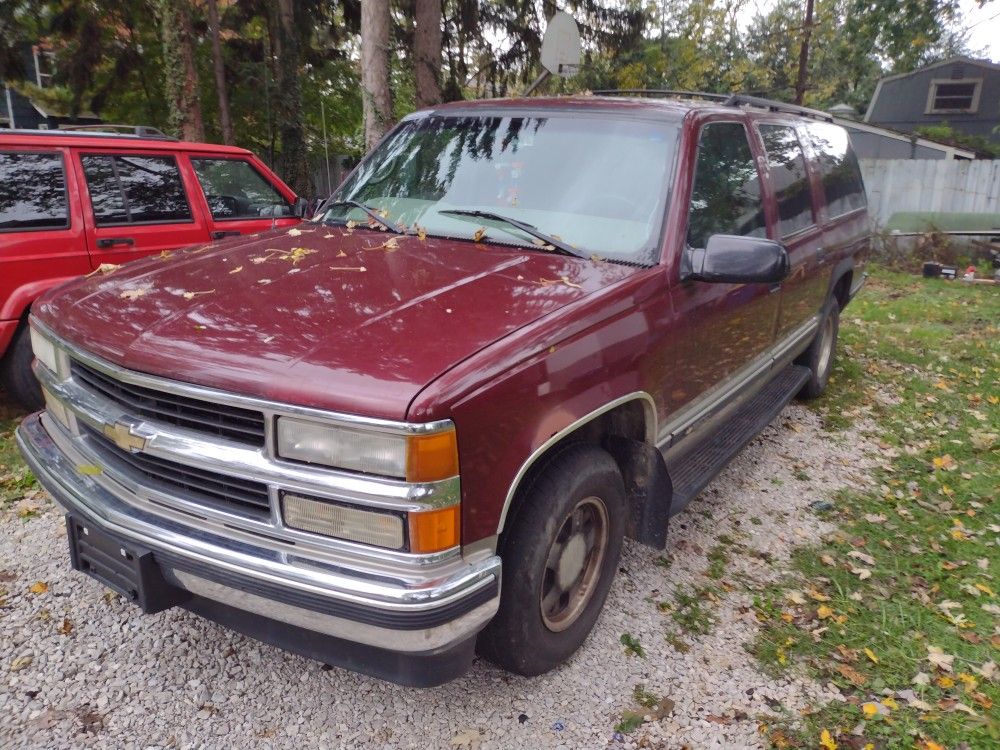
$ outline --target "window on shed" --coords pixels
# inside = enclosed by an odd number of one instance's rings
[[[812,208],[812,193],[807,173],[803,151],[794,128],[789,126],[762,124],[759,129],[767,155],[770,182],[775,194],[779,216],[779,237],[786,237],[815,223]]]
[[[125,223],[185,222],[193,220],[175,158],[165,156],[101,155],[84,155],[81,159],[89,190],[96,223],[102,225]]]
[[[723,122],[707,124],[701,131],[688,222],[688,244],[692,247],[704,248],[710,235],[723,234],[766,237],[766,226],[763,209],[761,183],[755,160],[749,146],[745,129],[741,123]]]
[[[823,189],[828,215],[832,218],[866,206],[867,201],[860,169],[857,158],[851,146],[847,131],[840,126],[824,123],[809,123],[805,127],[814,156],[819,166],[822,179]]]
[[[56,153],[26,152],[0,152],[0,231],[67,228],[69,224],[65,177],[62,155]]]
[[[967,80],[963,81],[932,81],[928,107],[928,113],[949,113],[974,112],[978,110],[979,91],[982,81],[976,80]]]

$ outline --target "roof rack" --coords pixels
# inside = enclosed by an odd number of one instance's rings
[[[733,94],[723,103],[727,106],[748,106],[765,109],[774,112],[789,113],[833,123],[835,117],[825,112],[801,106],[744,94]]]
[[[99,125],[73,125],[63,126],[58,129],[50,129],[4,128],[0,129],[0,133],[39,136],[74,136],[128,138],[171,141],[179,140],[166,134],[154,127],[140,125],[136,126],[130,125],[101,124]]]
[[[826,112],[746,94],[720,94],[705,92],[662,89],[607,89],[593,91],[593,95],[614,96],[635,96],[698,99],[720,102],[725,106],[748,106],[775,112],[793,114],[829,122],[834,122],[834,117]]]
[[[606,89],[593,91],[593,95],[612,96],[639,96],[701,99],[724,102],[729,99],[731,95],[696,91],[661,89]]]

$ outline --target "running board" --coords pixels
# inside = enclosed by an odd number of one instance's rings
[[[685,507],[742,449],[752,439],[772,421],[800,390],[810,376],[810,370],[803,366],[789,365],[765,385],[752,397],[721,423],[715,432],[675,457],[668,454],[667,466],[673,486],[670,514],[674,515]]]

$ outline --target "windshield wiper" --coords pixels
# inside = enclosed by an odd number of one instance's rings
[[[541,241],[546,244],[540,248],[578,258],[583,257],[568,244],[556,238],[542,232],[532,225],[513,218],[489,211],[460,209],[445,209],[436,212],[442,214],[474,217],[477,218],[490,219],[508,224]]]
[[[371,217],[376,222],[383,225],[391,231],[397,234],[406,234],[406,231],[396,224],[388,219],[381,216],[376,210],[361,202],[347,199],[328,202],[322,207],[325,209],[335,206],[345,205],[354,207],[363,211]]]

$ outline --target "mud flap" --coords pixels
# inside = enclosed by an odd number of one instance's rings
[[[643,544],[659,550],[666,548],[667,530],[673,492],[672,484],[662,455],[656,448],[641,441],[617,436],[610,436],[604,440],[604,448],[609,451],[622,469],[630,512],[626,525],[626,535]]]

